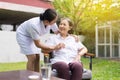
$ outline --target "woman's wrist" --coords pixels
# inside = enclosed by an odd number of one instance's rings
[[[52,46],[48,48],[51,50],[55,50],[55,46]]]

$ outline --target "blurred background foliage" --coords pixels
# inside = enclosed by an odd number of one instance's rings
[[[115,21],[120,20],[120,0],[54,0],[52,4],[59,14],[60,17],[68,17],[73,21],[74,25],[73,29],[72,30],[73,34],[79,35],[83,35],[85,36],[84,45],[88,48],[89,52],[91,52],[95,53],[95,27],[97,23],[97,25],[101,24],[100,25],[110,21]],[[118,24],[120,23],[115,23]]]

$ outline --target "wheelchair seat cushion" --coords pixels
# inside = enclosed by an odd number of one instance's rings
[[[82,76],[82,79],[91,79],[92,77],[92,71],[87,69],[84,69]]]

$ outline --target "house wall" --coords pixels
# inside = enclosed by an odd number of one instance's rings
[[[15,32],[7,31],[0,31],[0,63],[7,62],[15,62],[26,61],[26,57],[22,54],[20,52],[19,47],[16,41],[16,33]]]

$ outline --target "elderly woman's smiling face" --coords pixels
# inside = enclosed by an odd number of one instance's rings
[[[68,32],[71,28],[70,24],[68,20],[69,19],[64,18],[66,19],[62,19],[59,25],[59,29],[60,33],[66,35],[64,34],[68,34]]]

